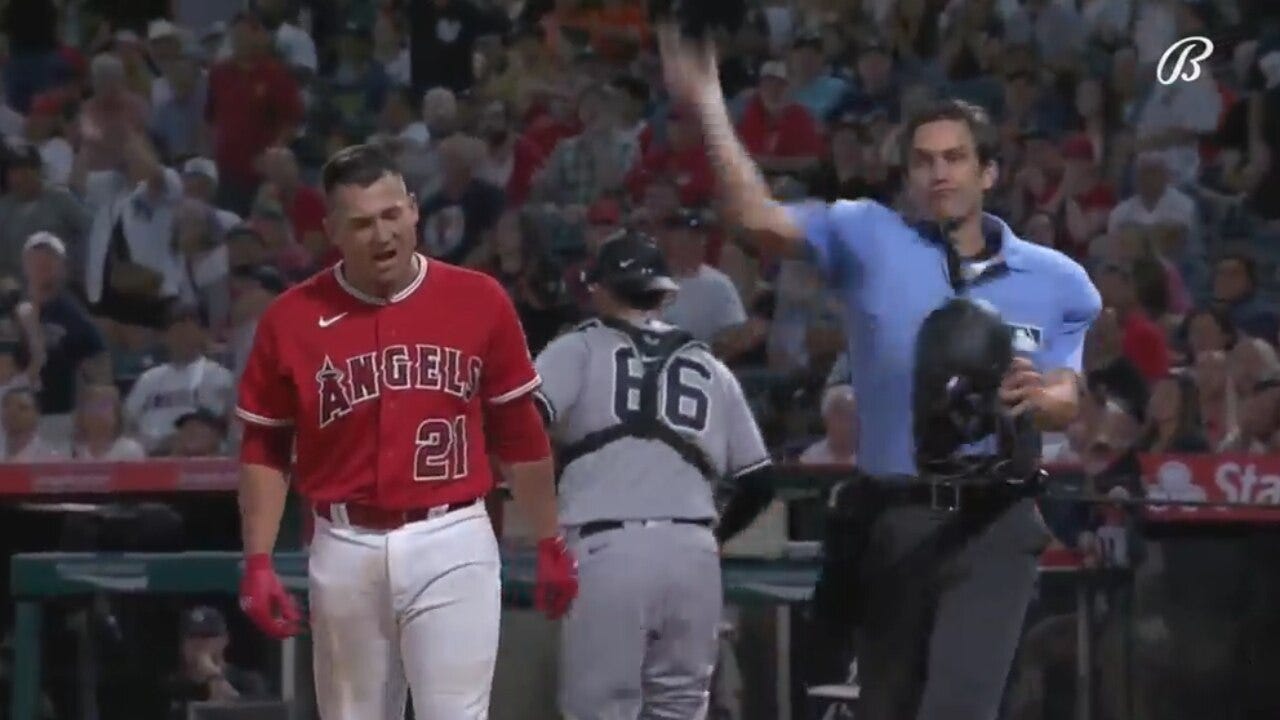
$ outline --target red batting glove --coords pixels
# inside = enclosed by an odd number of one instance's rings
[[[537,545],[536,584],[534,594],[534,603],[536,608],[544,613],[548,619],[555,620],[567,613],[578,592],[577,563],[568,549],[563,537],[557,536],[540,540]]]
[[[272,565],[271,557],[267,554],[254,554],[246,557],[244,574],[239,587],[239,603],[242,610],[263,633],[274,639],[283,639],[299,634],[302,616],[295,598],[285,590]]]

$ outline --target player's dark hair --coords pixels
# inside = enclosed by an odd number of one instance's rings
[[[934,101],[922,108],[909,119],[900,138],[900,157],[904,167],[908,167],[916,132],[923,125],[940,121],[953,121],[965,123],[973,136],[976,150],[980,164],[984,166],[996,161],[999,147],[999,138],[997,130],[986,110],[979,106],[959,99],[949,98]]]
[[[399,167],[391,155],[379,147],[371,144],[358,144],[344,148],[333,155],[324,165],[321,174],[323,191],[329,195],[339,186],[355,186],[363,188],[368,187],[387,175],[400,176]]]

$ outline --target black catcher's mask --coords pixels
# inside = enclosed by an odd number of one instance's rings
[[[922,472],[944,468],[956,469],[961,447],[996,434],[999,446],[995,460],[1016,461],[1018,467],[1005,469],[1029,475],[1036,470],[1034,458],[1039,454],[1039,437],[1028,420],[1014,420],[999,399],[999,387],[1013,360],[1013,335],[997,311],[987,305],[964,298],[953,298],[925,318],[917,339],[914,371],[913,410],[917,464]]]

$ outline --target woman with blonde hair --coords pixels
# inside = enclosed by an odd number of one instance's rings
[[[118,461],[141,460],[146,458],[146,452],[136,440],[122,435],[124,425],[120,392],[114,385],[103,384],[85,386],[79,393],[79,404],[74,415],[74,434],[72,443],[72,458],[83,461]]]
[[[1239,396],[1229,369],[1227,353],[1222,351],[1203,352],[1195,358],[1194,375],[1207,437],[1212,451],[1223,451],[1236,445],[1240,434],[1239,419]]]

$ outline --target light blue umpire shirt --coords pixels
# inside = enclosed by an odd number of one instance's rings
[[[810,258],[845,303],[850,334],[849,359],[860,419],[859,468],[873,475],[916,474],[912,425],[912,382],[916,337],[926,316],[956,294],[949,278],[945,240],[932,224],[911,225],[892,209],[870,200],[792,205],[787,210],[803,230]],[[1101,299],[1083,267],[1061,253],[1019,239],[1004,222],[986,213],[982,224],[989,248],[998,251],[990,260],[964,264],[965,276],[977,275],[963,286],[962,295],[988,302],[997,309],[1014,332],[1015,352],[1031,360],[1041,372],[1064,368],[1080,372],[1086,332],[1101,310]]]

